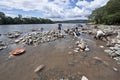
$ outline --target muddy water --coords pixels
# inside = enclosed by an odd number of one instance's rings
[[[0,80],[58,80],[62,79],[71,80],[80,80],[83,75],[84,75],[90,80],[118,80],[120,79],[120,66],[118,66],[114,60],[109,57],[105,52],[104,54],[104,49],[99,48],[100,45],[104,45],[104,42],[100,41],[96,41],[92,39],[92,37],[83,34],[83,35],[78,38],[78,39],[83,38],[87,43],[90,49],[90,51],[88,52],[80,52],[76,53],[73,51],[75,46],[74,42],[78,40],[72,40],[74,39],[71,37],[70,36],[64,39],[60,39],[53,42],[43,43],[36,47],[31,46],[17,45],[12,45],[8,46],[8,48],[1,51],[0,52]],[[22,55],[14,57],[10,59],[8,59],[9,53],[11,50],[16,48],[18,47],[22,47],[26,48],[26,52]],[[40,64],[44,64],[45,66],[45,68],[41,71],[37,73],[34,73],[34,71]],[[103,60],[107,63],[100,62],[102,61],[97,61],[92,58],[96,56],[99,57]],[[115,72],[112,68],[112,67],[116,67],[119,71],[117,72]],[[69,52],[72,52],[72,54],[69,54]]]

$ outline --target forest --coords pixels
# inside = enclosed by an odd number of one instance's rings
[[[89,21],[92,22],[94,22],[96,24],[100,24],[115,25],[120,25],[120,0],[109,0],[109,2],[107,3],[108,4],[100,8],[95,9],[89,17]]]
[[[48,19],[41,18],[33,17],[28,17],[30,18],[26,17],[22,17],[22,15],[18,14],[18,16],[13,18],[14,17],[6,16],[5,13],[1,12],[0,13],[0,25],[5,24],[43,24],[54,23],[52,20]]]

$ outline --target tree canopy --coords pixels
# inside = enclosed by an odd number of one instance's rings
[[[110,24],[108,25],[114,24],[118,24],[116,25],[120,24],[120,0],[111,0],[107,3],[108,4],[100,8],[95,9],[89,17],[89,20],[92,21],[93,21],[97,24]]]
[[[53,23],[53,21],[49,19],[40,18],[34,17],[26,18],[28,17],[22,17],[22,15],[18,14],[18,17],[13,18],[9,16],[7,16],[2,12],[0,12],[0,24],[42,24]]]

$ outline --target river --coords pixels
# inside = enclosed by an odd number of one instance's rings
[[[98,41],[98,42],[92,39],[93,38],[88,35],[84,35],[83,33],[78,39],[82,38],[86,40],[90,49],[90,51],[88,52],[84,52],[74,53],[72,46],[77,41],[70,37],[65,39],[61,39],[51,42],[40,44],[39,46],[33,47],[35,46],[30,46],[19,44],[14,44],[10,45],[5,49],[0,51],[0,80],[81,80],[81,78],[83,75],[87,77],[90,80],[119,80],[120,78],[120,72],[116,72],[112,70],[112,67],[118,67],[118,69],[120,69],[114,61],[97,46],[99,44],[104,44],[104,42]],[[9,41],[7,40],[11,40],[5,36],[4,33],[16,31],[19,31],[24,33],[31,32],[31,29],[35,28],[34,29],[43,27],[45,32],[46,31],[51,30],[57,28],[58,25],[56,24],[31,24],[27,25],[0,25],[0,34],[2,34],[2,36],[0,36],[0,40]],[[23,55],[12,57],[14,58],[8,58],[10,54],[9,53],[10,51],[20,47],[24,47],[26,50],[26,51]],[[109,65],[109,66],[102,63],[98,61],[95,65],[94,62],[93,57],[96,56],[103,58]],[[45,65],[45,69],[38,73],[35,73],[34,71],[40,64],[44,64]],[[63,23],[62,28],[66,29],[65,28],[73,27],[76,25],[74,24],[64,24]],[[69,54],[69,52],[71,52],[74,54]]]

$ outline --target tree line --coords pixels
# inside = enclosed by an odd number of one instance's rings
[[[28,17],[21,17],[23,16],[19,14],[18,16],[13,18],[9,16],[7,16],[2,12],[0,12],[0,22],[1,26],[3,24],[44,24],[53,23],[53,21],[49,19],[40,18],[34,17],[26,18]]]
[[[91,21],[97,24],[102,24],[115,25],[120,25],[120,0],[109,0],[109,2],[107,3],[108,4],[100,8],[95,9],[89,17],[89,21]]]

